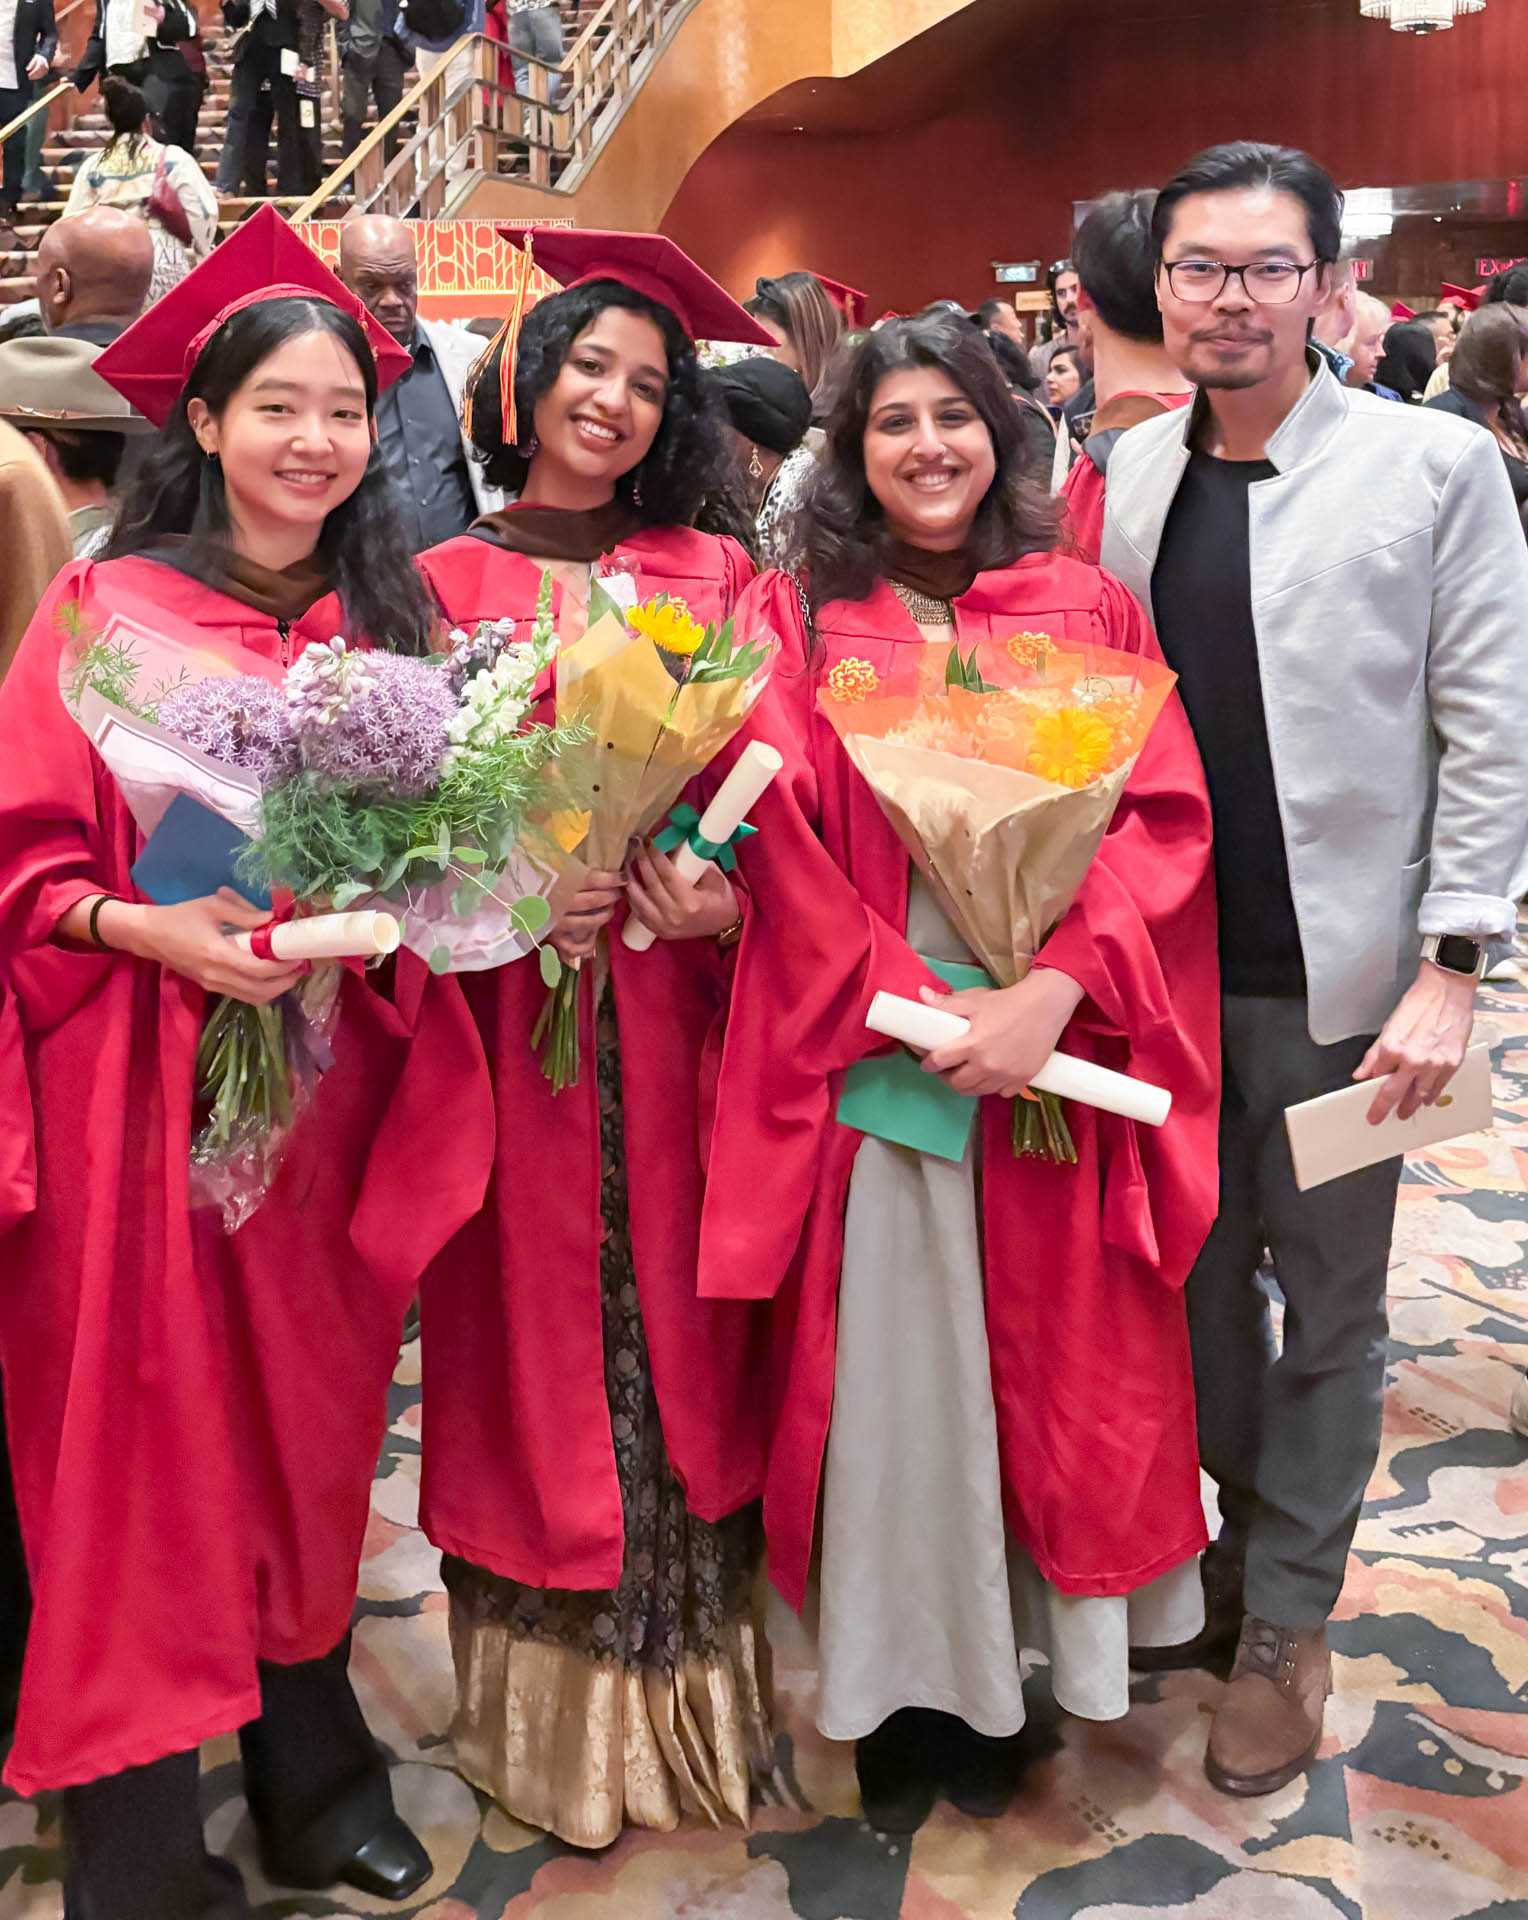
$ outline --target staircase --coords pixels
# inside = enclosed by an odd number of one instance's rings
[[[32,297],[32,256],[46,228],[63,214],[76,169],[84,156],[101,150],[111,133],[95,87],[86,96],[68,95],[83,108],[69,125],[51,128],[44,146],[41,169],[46,185],[42,201],[23,201],[13,232],[0,227],[0,306]],[[224,141],[232,76],[224,50],[229,37],[216,14],[202,23],[208,83],[199,118],[195,157],[210,184],[214,184]],[[318,102],[324,133],[324,174],[326,178],[340,165],[342,133],[331,95]],[[257,199],[221,196],[220,238],[224,237],[260,203]],[[271,140],[270,177],[275,179],[275,137]],[[290,211],[299,203],[277,199],[276,204]],[[325,207],[324,213],[332,218],[342,209]]]

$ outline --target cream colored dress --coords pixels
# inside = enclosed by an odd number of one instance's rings
[[[857,1155],[848,1194],[839,1307],[834,1407],[825,1460],[820,1563],[820,1730],[834,1740],[862,1739],[897,1709],[915,1705],[954,1714],[981,1733],[999,1737],[1017,1732],[1026,1718],[1020,1680],[1040,1656],[1050,1661],[1056,1702],[1081,1718],[1112,1720],[1128,1711],[1128,1645],[1170,1645],[1193,1637],[1204,1623],[1198,1560],[1193,1557],[1127,1597],[1070,1597],[1047,1583],[1004,1527],[976,1186],[977,1132],[958,1166],[867,1136]],[[914,869],[906,924],[909,944],[932,959],[970,963],[972,957]]]

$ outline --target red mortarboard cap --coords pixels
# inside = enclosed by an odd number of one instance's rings
[[[866,293],[821,274],[815,274],[817,278],[837,307],[842,311],[849,329],[858,329],[864,325],[868,307],[868,297]]]
[[[1453,301],[1468,312],[1473,312],[1481,306],[1488,290],[1488,283],[1472,289],[1468,289],[1448,283],[1442,283],[1440,291],[1440,299],[1444,301]]]
[[[165,425],[202,349],[220,325],[235,312],[258,301],[278,297],[317,297],[342,308],[358,320],[376,358],[379,389],[386,387],[408,369],[412,358],[267,202],[99,355],[94,370],[157,426]]]
[[[600,280],[614,280],[671,309],[692,340],[716,340],[774,347],[776,340],[673,242],[662,235],[514,224],[498,224],[497,233],[518,249],[532,251],[535,265],[565,287]]]
[[[1397,322],[1407,322],[1415,319],[1415,311],[1404,303],[1397,301],[1391,307],[1391,320]]]

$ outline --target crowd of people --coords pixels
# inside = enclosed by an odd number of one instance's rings
[[[1050,275],[1055,331],[1032,355],[1011,306],[943,303],[866,328],[862,295],[803,271],[762,279],[742,302],[654,237],[539,228],[534,261],[562,288],[482,337],[421,316],[411,228],[375,217],[347,224],[336,275],[311,257],[270,281],[271,212],[153,298],[159,244],[111,195],[55,225],[37,262],[41,331],[0,342],[0,497],[11,563],[0,623],[0,1222],[0,1368],[19,1526],[0,1525],[6,1620],[32,1602],[5,1781],[62,1795],[69,1920],[249,1920],[238,1873],[207,1851],[195,1804],[199,1743],[238,1728],[248,1801],[271,1880],[404,1899],[430,1875],[346,1676],[355,1576],[401,1325],[418,1297],[423,1375],[421,1527],[442,1553],[456,1675],[453,1764],[516,1818],[592,1849],[634,1826],[744,1822],[776,1763],[760,1569],[815,1629],[821,1732],[853,1743],[865,1817],[880,1831],[915,1832],[941,1795],[976,1819],[1001,1814],[1019,1786],[1026,1663],[1043,1654],[1061,1707],[1094,1721],[1127,1714],[1131,1673],[1205,1665],[1227,1676],[1207,1732],[1206,1773],[1229,1796],[1272,1794],[1316,1757],[1332,1678],[1326,1635],[1379,1441],[1397,1158],[1302,1191],[1283,1128],[1289,1105],[1363,1082],[1375,1123],[1438,1102],[1466,1055],[1478,980],[1513,941],[1528,827],[1528,549],[1521,520],[1526,285],[1508,277],[1472,312],[1392,323],[1343,268],[1340,193],[1309,154],[1240,142],[1195,155],[1162,189],[1104,195]],[[209,656],[287,666],[309,642],[426,655],[485,622],[533,623],[548,580],[562,646],[583,637],[595,582],[616,573],[777,649],[768,689],[691,796],[702,803],[743,744],[770,747],[782,765],[731,868],[687,869],[651,839],[585,875],[545,936],[572,974],[585,1072],[559,1090],[529,1045],[546,999],[536,960],[437,974],[411,953],[343,975],[334,1059],[265,1201],[236,1232],[195,1202],[187,1171],[198,1035],[216,996],[269,1006],[300,983],[269,943],[234,941],[269,913],[231,890],[158,905],[134,882],[143,835],[60,692],[60,646],[136,622]],[[988,642],[1106,649],[1177,677],[1083,877],[1016,984],[995,985],[826,717],[937,647],[962,660]],[[863,1064],[894,1057],[865,1019],[877,992],[958,1010],[968,1025],[908,1069],[970,1103],[963,1147],[929,1153],[838,1117]],[[1015,1153],[1013,1108],[1057,1048],[1171,1092],[1164,1126],[1070,1107],[1071,1164]],[[1207,1538],[1200,1468],[1218,1489],[1219,1527]]]
[[[113,204],[135,204],[156,222],[156,234],[189,250],[186,271],[213,243],[202,232],[209,205],[215,229],[218,198],[309,197],[329,173],[324,147],[333,60],[339,60],[340,150],[347,157],[360,145],[370,117],[379,124],[399,106],[411,77],[449,51],[463,34],[480,32],[504,44],[502,79],[520,93],[531,95],[531,61],[547,71],[547,98],[559,98],[567,38],[563,0],[223,0],[224,53],[231,70],[228,110],[214,182],[209,184],[196,158],[199,123],[209,81],[202,25],[195,0],[96,0],[92,30],[79,60],[72,63],[57,31],[53,0],[15,0],[9,41],[0,26],[0,126],[18,117],[65,75],[82,94],[97,85],[111,132],[103,151],[87,157],[75,180],[68,211],[93,203],[107,185]],[[21,137],[6,141],[0,187],[0,226],[15,224],[22,203],[47,201],[55,190],[43,173],[49,115],[39,112]],[[391,161],[401,141],[396,126],[384,137],[384,156]],[[156,278],[156,295],[169,285],[167,261]]]

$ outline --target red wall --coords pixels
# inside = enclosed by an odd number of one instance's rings
[[[689,174],[663,222],[666,230],[734,291],[748,287],[755,274],[805,265],[870,290],[872,314],[950,295],[973,303],[993,291],[990,261],[1056,257],[1069,243],[1072,202],[1115,187],[1160,183],[1197,147],[1240,136],[1307,146],[1349,187],[1501,178],[1528,171],[1528,123],[1521,92],[1528,69],[1528,0],[1497,0],[1447,33],[1419,39],[1358,16],[1358,0],[1080,0],[1066,8],[1064,29],[1041,34],[1016,0],[1014,33],[1006,53],[969,75],[957,113],[905,129],[856,135],[765,133],[740,123],[714,143]]]

